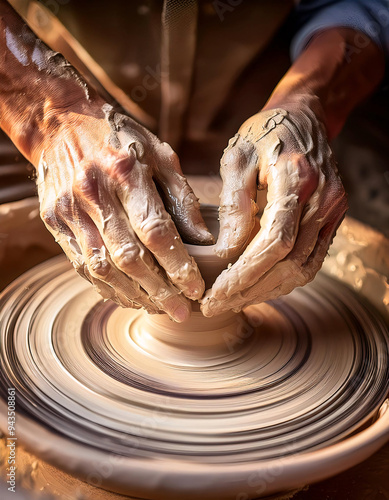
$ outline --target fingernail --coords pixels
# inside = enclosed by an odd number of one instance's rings
[[[196,281],[190,282],[187,286],[185,292],[185,294],[189,299],[194,300],[200,300],[203,295],[205,290],[205,286],[204,282],[199,282],[197,279]]]
[[[221,244],[220,244],[215,247],[215,251],[216,255],[220,257],[221,258],[227,258],[228,254],[228,249],[226,248]]]
[[[216,311],[215,310],[217,307],[217,301],[212,297],[211,299],[211,297],[204,301],[201,306],[201,310],[204,316],[206,317],[210,317],[214,316]]]
[[[177,322],[181,323],[189,319],[190,315],[190,310],[186,307],[182,305],[175,309],[172,315],[173,319]]]
[[[213,293],[214,296],[216,300],[220,301],[224,301],[228,298],[227,294],[223,291],[214,290]]]
[[[215,252],[218,256],[223,258],[227,257],[227,255],[229,251],[229,245],[230,237],[228,231],[224,231],[220,233],[219,234],[215,249]]]
[[[200,232],[200,236],[203,238],[204,242],[204,243],[213,244],[215,243],[215,239],[213,235],[204,227],[205,228],[201,228]]]
[[[201,311],[205,317],[212,317],[213,315],[212,311],[210,311],[210,309],[206,306],[202,305],[200,308]]]
[[[215,239],[214,237],[205,224],[201,223],[196,223],[198,224],[193,224],[192,228],[190,232],[192,233],[190,237],[191,240],[190,243],[197,244],[201,244],[210,245],[215,243]]]

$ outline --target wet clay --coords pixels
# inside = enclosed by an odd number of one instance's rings
[[[35,455],[84,480],[109,460],[110,474],[102,478],[101,487],[135,497],[153,499],[235,499],[242,495],[252,498],[298,487],[349,467],[368,456],[387,440],[388,414],[384,401],[387,395],[389,362],[387,326],[374,307],[360,301],[354,292],[321,272],[311,284],[275,301],[247,308],[239,314],[229,311],[218,317],[206,318],[197,310],[184,326],[173,322],[165,315],[147,315],[144,311],[124,309],[103,300],[87,283],[79,278],[65,258],[61,256],[41,265],[14,282],[2,295],[1,359],[4,370],[2,390],[13,385],[18,393],[20,439]],[[259,483],[270,470],[279,470],[276,482]],[[220,267],[223,263],[214,260],[210,267]],[[380,418],[373,424],[381,405]]]

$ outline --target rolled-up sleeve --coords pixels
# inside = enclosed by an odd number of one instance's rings
[[[387,60],[389,57],[389,0],[342,0],[338,1],[324,0],[302,1],[296,8],[296,12],[298,28],[297,32],[292,41],[291,50],[292,60],[296,59],[316,33],[334,27],[347,27],[352,28],[366,35],[378,45],[385,53]],[[356,38],[356,46],[361,43]]]

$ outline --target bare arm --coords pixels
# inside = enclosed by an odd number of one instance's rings
[[[373,92],[383,78],[385,67],[384,55],[377,45],[365,35],[350,28],[332,28],[316,35],[277,86],[264,109],[269,109],[280,106],[292,99],[298,100],[299,96],[318,97],[323,111],[323,119],[326,127],[329,140],[335,137],[341,130],[350,112],[369,95]]]
[[[38,162],[44,138],[59,127],[61,114],[68,111],[93,113],[93,110],[101,109],[103,101],[93,88],[89,87],[72,66],[66,61],[62,55],[51,50],[42,41],[36,37],[6,0],[0,0],[0,126],[10,137],[19,150],[33,163]]]

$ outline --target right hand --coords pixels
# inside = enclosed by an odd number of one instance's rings
[[[204,283],[196,264],[183,245],[180,235],[190,243],[209,244],[214,241],[200,214],[198,201],[182,173],[178,158],[170,146],[161,142],[151,133],[128,117],[115,112],[106,104],[83,112],[62,112],[55,117],[56,125],[41,145],[37,165],[37,183],[43,221],[69,258],[80,275],[90,281],[105,299],[111,299],[123,307],[145,308],[153,314],[164,310],[174,321],[183,322],[189,317],[191,309],[188,299],[199,300],[204,293]]]
[[[221,174],[223,181],[220,210],[220,231],[215,251],[221,257],[233,257],[239,254],[239,259],[219,276],[202,301],[202,311],[205,316],[212,316],[231,310],[238,311],[249,305],[272,300],[310,282],[321,267],[337,228],[344,217],[347,206],[346,194],[338,173],[322,120],[324,114],[319,100],[309,95],[294,96],[290,94],[285,102],[276,107],[270,105],[247,120],[225,150],[221,163]],[[247,247],[247,242],[253,229],[258,208],[255,202],[258,188],[267,188],[267,203],[261,218],[259,231]]]

